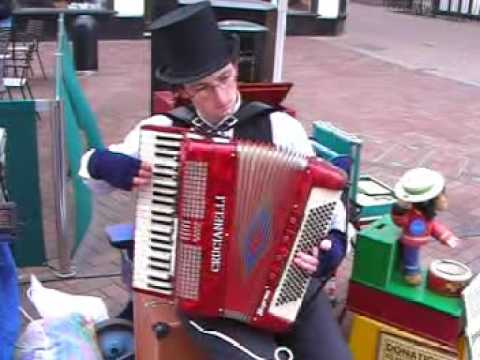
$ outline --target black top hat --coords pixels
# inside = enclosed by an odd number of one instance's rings
[[[182,84],[194,82],[207,76],[224,67],[238,55],[238,38],[225,36],[219,29],[209,1],[204,1],[191,5],[187,5],[176,9],[162,16],[153,22],[149,29],[155,32],[160,45],[160,61],[155,71],[155,76],[161,80],[173,84]]]

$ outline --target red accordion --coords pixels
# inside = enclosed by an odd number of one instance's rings
[[[346,181],[344,173],[326,162],[313,158],[307,158],[288,150],[247,142],[202,138],[183,129],[168,127],[144,126],[141,131],[140,146],[140,158],[154,165],[152,183],[139,192],[137,204],[133,288],[177,299],[179,308],[187,313],[207,317],[227,317],[273,331],[284,331],[296,319],[310,277],[293,263],[293,259],[299,251],[308,252],[327,236],[335,209]]]

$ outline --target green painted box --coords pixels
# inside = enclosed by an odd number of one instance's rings
[[[361,231],[359,233],[355,249],[355,255],[352,273],[352,280],[375,287],[383,288],[387,286],[396,263],[397,255],[397,240],[401,233],[400,229],[393,224],[390,216],[387,215],[374,222],[369,226]]]

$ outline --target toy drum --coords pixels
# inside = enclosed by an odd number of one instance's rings
[[[468,284],[473,275],[469,267],[457,261],[446,259],[442,259],[440,260],[435,260],[431,263],[428,274],[428,287],[430,290],[445,296],[455,297],[459,296],[464,287]]]

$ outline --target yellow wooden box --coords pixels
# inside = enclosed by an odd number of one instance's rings
[[[353,315],[351,332],[349,344],[352,351],[354,360],[409,360],[413,359],[420,360],[467,360],[465,341],[464,337],[459,338],[457,349],[452,348],[409,333],[372,319],[359,315],[355,314]]]

